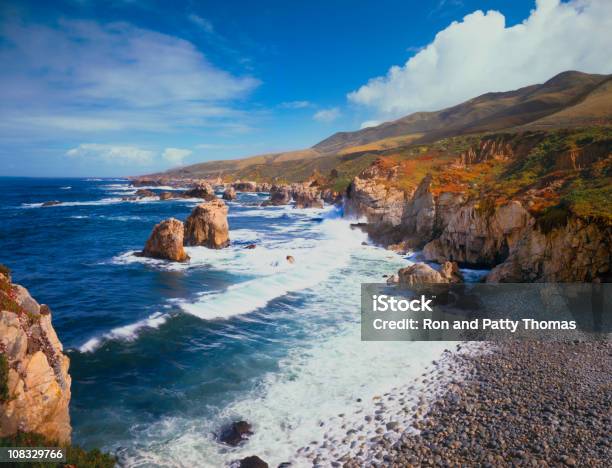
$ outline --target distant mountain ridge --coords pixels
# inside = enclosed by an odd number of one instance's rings
[[[417,112],[393,121],[352,132],[339,132],[304,150],[266,154],[241,159],[212,161],[186,166],[147,176],[153,177],[197,178],[259,176],[263,179],[282,178],[289,168],[295,169],[301,176],[308,177],[310,168],[329,168],[348,155],[367,154],[386,149],[433,142],[447,137],[505,130],[550,129],[580,126],[612,124],[612,75],[590,74],[574,71],[567,71],[557,75],[544,83],[527,86],[513,91],[487,93],[451,107],[433,112]],[[330,158],[324,162],[319,158]]]

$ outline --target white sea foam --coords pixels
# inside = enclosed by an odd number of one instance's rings
[[[233,285],[221,292],[203,295],[196,303],[184,302],[179,305],[186,312],[207,320],[230,317],[251,312],[266,305],[270,301],[291,292],[310,288],[325,280],[332,271],[345,265],[349,259],[351,251],[360,246],[365,237],[363,233],[351,229],[344,220],[327,220],[311,228],[322,236],[322,240],[304,239],[296,239],[274,249],[254,249],[244,256],[251,264],[252,268],[248,270],[268,275]],[[292,265],[285,258],[290,255],[296,260]]]
[[[105,198],[97,200],[83,201],[72,201],[62,202],[56,205],[50,205],[49,208],[56,207],[87,206],[92,206],[109,205],[121,203],[138,203],[143,204],[158,201],[157,197],[147,197],[136,200],[124,200],[121,198],[114,197],[112,198]],[[43,203],[24,203],[20,206],[23,208],[39,208],[43,206]]]
[[[308,295],[312,298],[299,311],[289,310],[280,313],[292,314],[299,313],[301,321],[295,324],[309,331],[314,338],[310,343],[296,343],[285,359],[280,362],[278,371],[269,373],[257,387],[248,391],[225,408],[215,418],[170,417],[142,429],[138,436],[138,448],[126,451],[120,461],[127,466],[153,465],[185,467],[190,466],[215,467],[255,454],[273,466],[286,461],[297,467],[313,466],[313,462],[297,455],[296,450],[315,441],[322,442],[326,433],[329,439],[343,440],[348,429],[356,429],[364,423],[364,414],[373,414],[375,401],[371,398],[407,384],[422,374],[426,366],[441,355],[449,343],[361,342],[358,322],[360,282],[378,281],[381,275],[406,263],[401,257],[374,247],[361,247],[352,251],[347,267],[330,273],[328,281],[324,281]],[[212,435],[230,420],[245,419],[254,425],[254,433],[244,445],[230,449],[217,443]],[[320,321],[332,315],[333,319],[327,327]]]
[[[63,186],[59,188],[62,190],[68,190],[72,189],[72,186]]]
[[[146,318],[133,323],[115,328],[99,336],[91,338],[77,349],[83,353],[95,351],[106,342],[111,340],[132,341],[136,339],[141,331],[145,329],[157,328],[164,324],[170,315],[159,312],[158,311]]]

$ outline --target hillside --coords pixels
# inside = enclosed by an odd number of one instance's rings
[[[334,178],[328,183],[336,189],[343,189],[354,176],[381,155],[419,145],[430,144],[461,135],[481,135],[490,132],[533,129],[538,131],[581,126],[612,124],[612,76],[589,74],[573,71],[559,74],[542,84],[528,86],[514,91],[487,93],[455,106],[435,112],[418,112],[391,122],[353,132],[339,132],[307,149],[295,151],[259,155],[243,159],[206,162],[154,174],[146,177],[189,178],[221,178],[227,181],[241,179],[278,182],[297,182],[316,175],[328,176],[333,170]]]

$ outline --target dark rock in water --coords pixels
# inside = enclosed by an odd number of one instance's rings
[[[140,198],[147,197],[154,197],[158,195],[154,192],[150,190],[146,189],[140,189],[136,191],[135,196]]]
[[[324,221],[324,218],[320,217],[315,217],[317,218],[312,218],[312,221],[315,222],[319,222],[319,223]]]
[[[292,466],[293,465],[289,462],[282,462],[284,463],[280,463],[277,468],[288,468]]]
[[[48,201],[43,203],[42,206],[44,207],[60,205],[61,203],[60,201],[54,200],[52,201]]]
[[[295,263],[295,258],[293,256],[289,255],[287,257],[286,255],[286,260],[290,263],[292,264]]]
[[[245,421],[238,421],[233,423],[222,431],[219,437],[220,441],[231,446],[236,446],[245,440],[251,435],[253,434],[251,424]],[[251,456],[246,458],[252,458]]]
[[[251,456],[241,459],[239,467],[242,468],[268,468],[269,466],[268,464],[258,457],[256,456]]]
[[[236,190],[232,187],[231,186],[224,190],[222,197],[223,199],[228,201],[235,200],[237,195],[236,194]]]
[[[177,198],[177,195],[171,192],[166,191],[159,193],[159,199],[162,200],[166,200],[174,198]]]
[[[256,247],[256,245],[254,244],[250,244],[246,246],[245,249],[255,249]]]
[[[270,199],[263,203],[264,206],[272,205],[275,206],[282,205],[286,205],[290,203],[292,199],[290,186],[279,186],[275,185],[270,188]]]
[[[213,200],[216,198],[213,187],[209,184],[200,184],[195,187],[183,193],[184,198],[200,198],[209,201]]]

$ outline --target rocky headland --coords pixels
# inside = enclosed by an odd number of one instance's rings
[[[68,372],[70,359],[63,353],[63,347],[56,334],[52,325],[50,308],[35,301],[25,288],[12,282],[8,270],[3,267],[0,273],[0,437],[11,436],[19,432],[31,432],[39,434],[52,441],[63,443],[70,443],[71,431],[69,410],[71,378]]]

